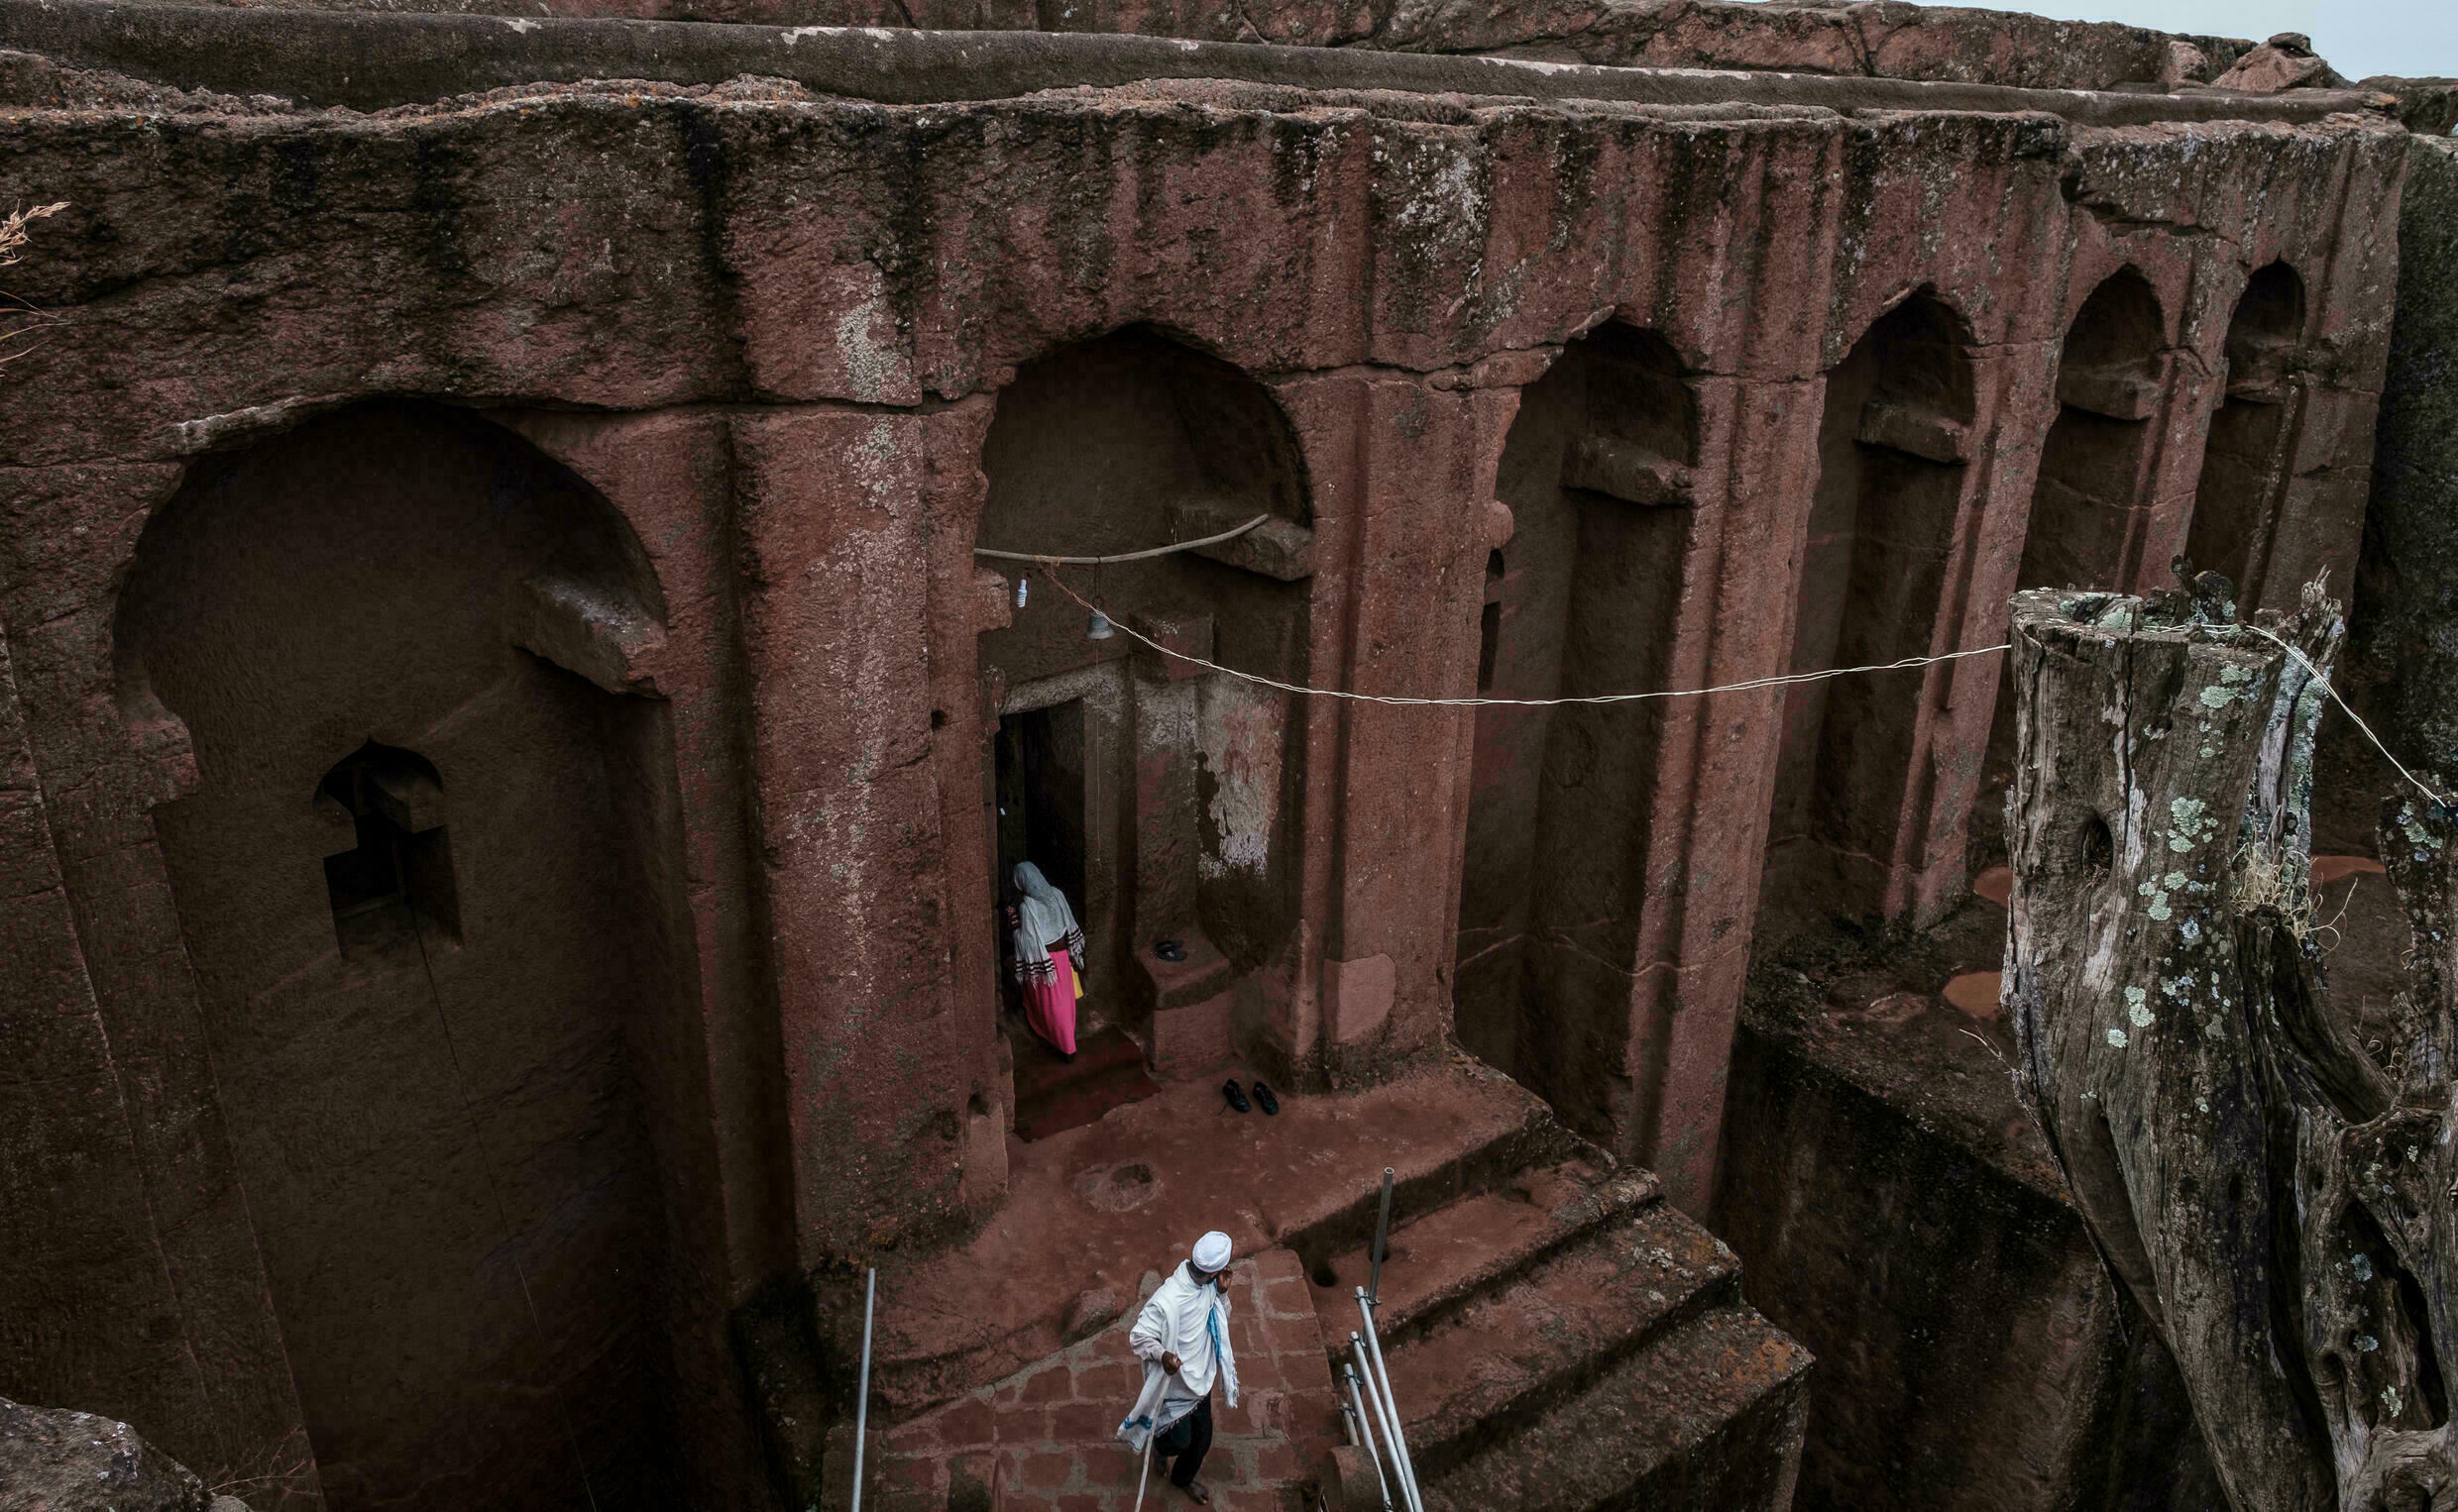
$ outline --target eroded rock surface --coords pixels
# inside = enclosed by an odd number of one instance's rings
[[[2300,34],[2279,34],[2245,55],[2237,64],[2214,81],[2216,87],[2255,94],[2274,94],[2296,88],[2336,86],[2347,82],[2311,50],[2309,39]]]
[[[0,1512],[247,1512],[234,1497],[210,1497],[198,1477],[170,1458],[148,1446],[129,1425],[78,1410],[34,1408],[0,1398]]]

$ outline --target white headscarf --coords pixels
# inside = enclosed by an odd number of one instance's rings
[[[1022,895],[1014,936],[1015,972],[1019,981],[1049,980],[1054,974],[1048,948],[1053,941],[1062,941],[1076,973],[1082,972],[1085,941],[1063,894],[1050,883],[1035,864],[1027,860],[1015,867],[1014,880]]]

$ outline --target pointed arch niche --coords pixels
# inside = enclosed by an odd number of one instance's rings
[[[1624,1109],[1632,969],[1644,891],[1663,704],[1645,703],[1479,708],[1460,909],[1455,998],[1461,1043],[1544,1096],[1575,1128],[1609,1138]],[[1691,487],[1699,441],[1697,404],[1680,357],[1659,334],[1615,322],[1575,342],[1524,395],[1501,460],[1498,486],[1515,521],[1511,541],[1489,561],[1479,682],[1491,697],[1540,699],[1665,687],[1693,514]]]
[[[2154,289],[2137,270],[2125,267],[2100,282],[2078,312],[2062,349],[2057,383],[2060,410],[2047,437],[2026,521],[2026,533],[2015,586],[2020,589],[2068,587],[2125,592],[2141,586],[2147,566],[2140,559],[2153,498],[2159,439],[2154,421],[2161,411],[2167,374],[2165,317]],[[1975,870],[2004,859],[2002,795],[2013,777],[2015,691],[2011,679],[2001,677],[1978,800],[1970,819],[1969,865]]]
[[[1975,402],[1970,335],[1960,316],[1932,292],[1922,289],[1880,318],[1828,377],[1820,437],[1821,468],[1801,570],[1790,667],[1797,672],[1881,663],[1932,651],[1972,439]],[[1785,696],[1784,736],[1772,804],[1758,939],[1771,943],[1822,919],[1872,917],[1884,911],[1890,879],[1918,852],[1926,784],[1914,769],[1921,679],[1905,673],[1793,685]]]
[[[2101,282],[2079,310],[2062,350],[2057,386],[2060,408],[2044,448],[2028,519],[2017,587],[2124,589],[2135,581],[2140,519],[2150,504],[2151,421],[2158,413],[2164,387],[2165,320],[2156,292],[2139,272],[2127,267]]]
[[[2186,557],[2196,570],[2216,570],[2236,586],[2238,605],[2247,610],[2266,602],[2268,570],[2293,472],[2293,455],[2304,394],[2297,359],[2305,320],[2305,292],[2301,278],[2283,261],[2256,270],[2236,307],[2225,340],[2227,372],[2223,398],[2211,421],[2186,546]]]
[[[575,1449],[603,1507],[684,1504],[690,1452],[672,1450],[685,1314],[723,1299],[681,1299],[672,1253],[672,1191],[707,1178],[660,1165],[659,1148],[677,1149],[678,1036],[698,1013],[666,705],[597,681],[623,660],[618,638],[659,624],[665,604],[625,521],[588,486],[505,430],[441,406],[385,404],[346,409],[245,450],[204,459],[141,536],[116,622],[122,704],[185,721],[199,766],[194,790],[155,810],[228,1128],[323,1489],[333,1509],[586,1506]]]
[[[994,560],[1012,594],[1018,578],[1027,589],[1009,623],[978,637],[979,668],[997,722],[983,776],[994,845],[990,883],[1004,902],[1016,862],[1031,858],[1068,895],[1090,943],[1084,1008],[1145,1038],[1154,1066],[1165,1073],[1207,1065],[1259,1022],[1271,967],[1286,970],[1299,887],[1292,842],[1298,758],[1290,697],[1152,653],[1122,633],[1095,639],[1086,610],[1029,564]],[[1304,475],[1292,429],[1268,389],[1235,368],[1151,330],[1131,329],[1063,348],[1024,368],[1001,395],[981,456],[988,486],[975,544],[991,549],[1098,557],[1215,534],[1263,514],[1265,525],[1218,547],[1119,565],[1065,569],[1068,585],[1107,611],[1175,649],[1285,682],[1302,682],[1307,662],[1312,545]],[[1186,958],[1171,962],[1154,947],[1177,940]]]

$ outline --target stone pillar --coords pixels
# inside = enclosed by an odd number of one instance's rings
[[[274,1473],[266,1495],[319,1491],[281,1335],[216,1098],[197,996],[151,812],[195,780],[185,728],[143,692],[116,686],[111,627],[115,588],[146,519],[178,486],[181,464],[22,469],[1,485],[0,623],[17,626],[7,648],[15,687],[1,691],[0,751],[18,827],[0,843],[1,864],[33,885],[17,897],[0,978],[64,986],[93,1009],[86,1027],[39,1014],[13,1018],[0,1065],[56,1067],[25,1090],[70,1101],[51,1128],[63,1141],[90,1136],[75,1221],[43,1236],[42,1268],[79,1274],[76,1316],[110,1323],[84,1331],[72,1357],[30,1348],[57,1327],[56,1312],[38,1326],[0,1330],[11,1344],[0,1364],[27,1394],[140,1422],[151,1440],[212,1481]],[[59,886],[47,910],[44,876],[56,866]],[[41,1025],[41,1042],[18,1045],[14,1033]],[[50,857],[26,844],[47,829]],[[74,1260],[63,1242],[91,1253]],[[84,987],[70,965],[80,954]]]
[[[950,932],[986,933],[991,910],[953,918],[939,744],[960,711],[935,704],[931,665],[933,533],[926,528],[940,459],[978,453],[977,417],[967,411],[927,415],[818,407],[736,417],[732,423],[746,591],[743,640],[751,687],[750,736],[790,1135],[797,1236],[803,1265],[865,1257],[908,1238],[925,1242],[958,1228],[966,1215],[962,1165],[989,1023],[959,1010]]]
[[[1305,452],[1313,499],[1316,562],[1308,681],[1316,686],[1398,696],[1472,697],[1494,477],[1516,393],[1462,380],[1347,371],[1288,380],[1276,389]],[[1363,1066],[1434,1041],[1448,1030],[1458,857],[1468,802],[1470,709],[1312,700],[1303,710],[1306,770],[1301,827],[1306,848],[1300,944],[1313,981],[1302,978],[1290,1019],[1336,1064]]]
[[[1995,347],[1974,356],[1975,439],[1956,509],[1942,596],[1927,654],[1937,656],[2002,641],[2006,599],[2014,590],[2043,442],[2057,413],[2056,373],[2062,330],[2052,340]],[[1965,847],[1995,711],[2002,657],[1993,655],[1934,664],[1917,672],[1885,674],[1885,697],[1902,699],[1913,710],[1912,762],[1885,896],[1885,915],[1926,926],[1955,908],[1966,888]]]
[[[2282,484],[2267,565],[2257,594],[2246,607],[2291,608],[2302,586],[2327,570],[2333,583],[2345,584],[2354,567],[2369,488],[2369,455],[2378,401],[2375,395],[2356,393],[2326,382],[2299,384],[2289,441],[2280,460]],[[2343,465],[2353,457],[2353,470]]]
[[[678,1229],[673,1241],[697,1251],[729,1305],[745,1300],[764,1282],[795,1269],[783,1108],[768,1086],[774,1047],[763,1031],[767,944],[758,922],[764,897],[750,845],[744,753],[733,713],[743,702],[742,675],[729,654],[740,627],[742,601],[728,562],[730,475],[728,423],[724,416],[695,412],[619,416],[534,411],[496,416],[597,487],[631,525],[668,599],[668,620],[662,640],[630,668],[636,690],[666,699],[671,708],[690,918],[700,1018],[643,1046],[643,1067],[673,1071],[672,1085],[647,1089],[657,1115],[661,1161]]]
[[[927,535],[930,722],[942,840],[950,864],[945,887],[950,913],[945,930],[959,1041],[968,1048],[962,1200],[973,1217],[985,1216],[1004,1195],[1007,1181],[1006,1140],[1014,1106],[1012,1055],[999,1027],[997,902],[990,880],[997,850],[985,801],[1002,690],[984,686],[977,643],[982,632],[1009,624],[1013,614],[1008,578],[971,555],[988,485],[978,460],[995,408],[995,398],[978,394],[937,412],[926,427],[936,449],[920,463]]]
[[[743,598],[731,567],[731,445],[726,416],[702,411],[632,415],[533,411],[495,416],[590,483],[625,517],[650,562],[668,603],[664,634],[629,660],[622,690],[662,698],[671,716],[672,810],[644,814],[659,847],[680,849],[688,911],[666,926],[688,937],[669,956],[694,968],[674,997],[699,1006],[699,1015],[631,1026],[631,1049],[650,1118],[666,1216],[670,1267],[678,1410],[677,1458],[698,1484],[714,1488],[759,1486],[767,1473],[727,1334],[727,1315],[770,1283],[797,1273],[786,1111],[776,1089],[776,1038],[770,1026],[764,880],[753,852],[745,752],[737,712],[748,702],[737,647]]]
[[[0,1365],[22,1394],[150,1416],[165,1433],[200,1447],[216,1447],[203,1370],[185,1349],[188,1333],[174,1275],[151,1217],[135,1129],[75,927],[8,659],[6,636],[0,634],[0,894],[11,901],[0,928],[0,1126],[13,1131],[0,1168],[0,1337],[14,1342]]]
[[[2209,414],[2222,385],[2204,364],[2172,355],[2164,364],[2163,401],[2154,423],[2159,429],[2141,495],[2144,502],[2126,548],[2124,580],[2106,587],[2140,595],[2173,585],[2172,560],[2183,551],[2189,530]]]
[[[1668,1198],[1690,1213],[1704,1213],[1712,1193],[1732,1037],[1745,982],[1784,706],[1782,689],[1669,700],[1646,813],[1648,871],[1631,971],[1630,1022],[1623,1071],[1631,1090],[1628,1112],[1618,1120],[1618,1153],[1658,1169]],[[1765,591],[1797,570],[1817,476],[1822,396],[1816,384],[1708,378],[1696,383],[1701,433],[1684,598],[1666,685],[1677,690],[1713,687],[1780,673],[1790,654],[1794,594]]]

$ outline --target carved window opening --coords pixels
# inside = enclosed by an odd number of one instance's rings
[[[439,943],[458,943],[461,933],[456,885],[445,824],[442,786],[433,766],[414,753],[370,742],[329,771],[318,788],[317,808],[348,847],[325,856],[323,866],[337,941],[345,958],[378,957]]]

